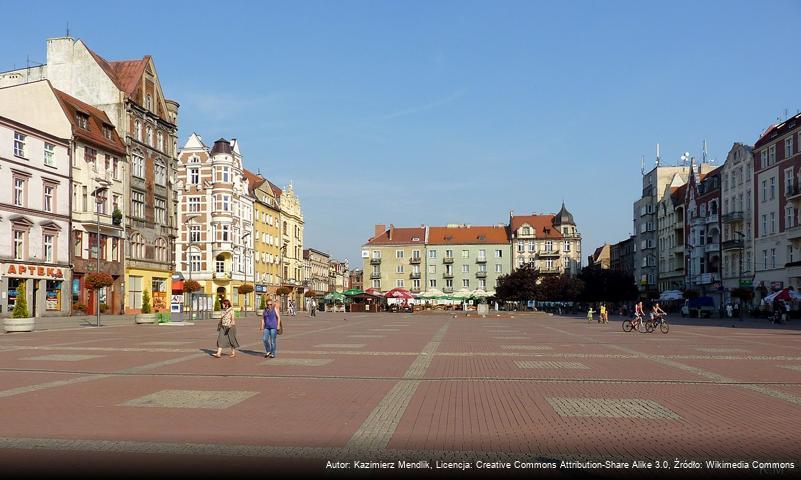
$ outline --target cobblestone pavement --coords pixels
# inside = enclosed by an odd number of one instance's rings
[[[594,462],[673,461],[794,462],[795,470],[748,469],[750,473],[798,473],[801,463],[801,329],[794,325],[772,328],[767,324],[677,319],[669,334],[623,333],[618,316],[605,325],[587,323],[585,318],[516,313],[478,317],[459,314],[326,314],[286,318],[276,359],[265,359],[256,317],[238,320],[239,339],[243,346],[237,357],[212,358],[217,334],[213,320],[182,327],[119,325],[0,335],[0,463],[6,471],[50,473],[62,468],[77,472],[177,472],[218,473],[302,469],[333,474],[354,471],[354,462],[418,462],[416,472],[485,473],[479,461],[493,462],[495,474],[526,471],[500,467],[519,461],[538,465],[566,461],[594,467]],[[593,469],[593,474],[615,476],[624,470]],[[437,469],[437,462],[456,462],[450,469]],[[325,468],[338,462],[348,469]]]

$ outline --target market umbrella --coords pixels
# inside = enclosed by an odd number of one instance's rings
[[[383,295],[380,291],[380,290],[374,288],[370,288],[365,291],[366,295],[367,294],[375,296],[383,296]]]
[[[487,292],[482,289],[475,289],[471,294],[472,297],[477,298],[485,298],[491,295]]]
[[[768,302],[772,302],[777,299],[786,301],[795,300],[801,300],[801,295],[797,291],[787,288],[773,293],[765,297],[764,301]]]
[[[463,288],[450,295],[455,299],[466,299],[472,296],[470,290]]]
[[[331,292],[322,297],[326,300],[343,301],[344,301],[345,297],[342,293],[338,292]]]
[[[350,289],[343,292],[344,295],[349,296],[353,296],[365,293],[363,290],[354,288],[355,289]]]
[[[409,291],[402,288],[393,288],[384,295],[388,298],[407,299],[414,299],[413,295]]]
[[[443,292],[435,288],[425,292],[420,295],[421,298],[428,298],[433,299],[435,298],[444,296]]]
[[[668,291],[664,291],[660,294],[659,301],[682,300],[683,298],[683,293],[678,290],[666,290]]]

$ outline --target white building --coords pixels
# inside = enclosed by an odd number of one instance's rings
[[[723,260],[722,269],[723,286],[727,292],[739,287],[751,288],[754,274],[753,267],[753,258],[754,232],[752,223],[754,218],[753,203],[753,155],[751,146],[735,143],[729,152],[722,171],[721,209],[722,215],[721,219],[723,240],[721,246]]]
[[[54,91],[46,81],[24,86],[0,89],[0,186],[0,254],[0,315],[8,316],[15,304],[19,286],[25,284],[29,315],[39,317],[69,314],[71,310],[70,295],[71,274],[70,263],[70,162],[72,143],[72,129]]]

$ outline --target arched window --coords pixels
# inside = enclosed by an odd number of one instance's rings
[[[158,185],[166,185],[167,171],[165,162],[161,159],[156,159],[154,166],[154,174],[155,180]]]
[[[147,94],[146,99],[146,109],[152,111],[153,106],[152,105],[152,96],[149,94]]]
[[[139,259],[143,259],[144,257],[145,248],[144,239],[140,233],[134,233],[131,237],[131,254],[132,258]]]
[[[157,131],[157,148],[158,150],[163,152],[164,150],[164,140],[163,135],[161,131]]]
[[[142,139],[142,126],[140,120],[136,119],[138,120],[135,120],[135,132],[136,140],[140,141],[141,143]]]
[[[155,250],[156,260],[160,262],[168,262],[167,253],[167,241],[162,238],[158,238],[155,243]]]
[[[286,221],[284,221],[283,224],[283,231],[284,235],[288,235],[288,225]]]
[[[153,146],[153,131],[152,127],[148,125],[146,128],[146,144],[150,146]]]

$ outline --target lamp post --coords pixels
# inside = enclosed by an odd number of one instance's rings
[[[189,272],[189,280],[192,280],[193,267],[192,262],[192,247],[194,246],[194,242],[192,238],[192,224],[195,218],[196,218],[200,215],[195,214],[193,215],[188,215],[184,217],[185,223],[189,226],[188,237],[187,235],[188,241],[187,256]],[[190,307],[190,320],[194,320],[193,313],[193,296],[194,292],[190,291],[189,293]]]
[[[745,236],[742,232],[738,231],[734,231],[733,233],[739,236],[740,240],[742,241],[742,245],[739,251],[738,257],[739,263],[738,288],[742,288],[742,268],[743,264],[742,261],[743,253],[745,246]],[[744,308],[742,296],[739,300],[740,301],[739,316],[739,320],[742,321],[743,319],[743,310]]]
[[[100,206],[105,204],[108,197],[108,187],[112,184],[108,180],[99,177],[95,179],[99,185],[92,194],[95,198],[97,223],[96,228],[96,250],[95,250],[97,266],[96,273],[100,273]],[[97,328],[101,326],[100,319],[100,300],[99,289],[95,289],[96,303],[96,313],[97,317],[96,324]]]

